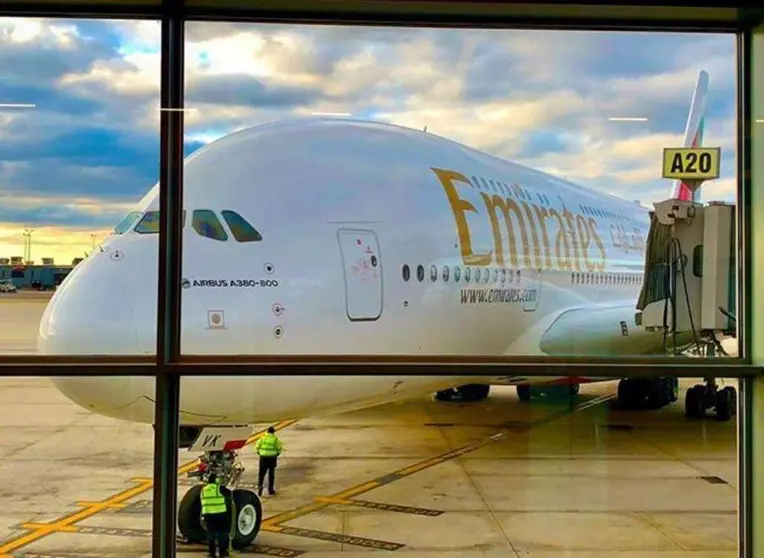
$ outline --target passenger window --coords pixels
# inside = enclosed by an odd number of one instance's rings
[[[461,269],[458,265],[454,267],[454,281],[459,283],[461,274]]]
[[[424,269],[422,265],[418,265],[417,268],[417,278],[420,282],[424,280]]]
[[[405,282],[409,281],[410,277],[410,268],[408,264],[404,264],[402,270],[402,275],[403,279]]]
[[[432,264],[430,267],[430,276],[431,282],[433,282],[437,281],[438,275],[438,269],[436,265]]]
[[[142,212],[134,211],[127,214],[115,227],[112,232],[112,234],[120,235],[123,234],[130,229],[140,216]]]
[[[263,236],[256,230],[240,215],[234,211],[224,210],[221,213],[224,219],[228,225],[235,239],[239,242],[248,242],[261,241]]]
[[[216,240],[223,241],[227,240],[228,236],[220,221],[212,210],[194,210],[192,220],[192,226],[199,235]]]
[[[471,269],[470,267],[466,267],[465,270],[465,282],[470,282],[471,276]]]
[[[449,277],[449,268],[446,264],[446,266],[443,266],[442,273],[443,281],[446,282],[448,281]]]

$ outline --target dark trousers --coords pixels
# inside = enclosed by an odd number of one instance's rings
[[[229,522],[229,513],[225,513],[211,514],[205,515],[205,519],[207,534],[209,552],[210,556],[217,556],[216,549],[216,541],[218,546],[220,556],[229,556],[229,533],[230,529]]]
[[[259,462],[258,483],[258,487],[261,491],[262,489],[266,473],[268,473],[269,492],[273,493],[275,488],[275,471],[277,464],[278,457],[275,456],[271,457],[265,457],[261,456]]]

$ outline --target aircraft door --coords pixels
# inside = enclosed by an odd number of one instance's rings
[[[524,293],[525,299],[523,302],[523,310],[526,312],[532,312],[537,309],[541,293],[543,278],[543,272],[541,268],[528,271],[528,280],[524,286]]]
[[[378,319],[382,312],[383,302],[382,272],[378,241],[375,233],[369,230],[339,229],[338,234],[345,282],[346,310],[348,318],[352,321],[373,321]]]

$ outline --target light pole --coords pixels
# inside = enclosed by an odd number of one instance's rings
[[[31,235],[34,230],[28,228],[24,230],[23,235],[25,237],[24,252],[24,262],[26,263],[31,261]]]

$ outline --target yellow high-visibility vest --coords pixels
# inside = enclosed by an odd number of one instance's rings
[[[227,508],[225,499],[220,490],[220,485],[216,483],[208,483],[202,489],[201,493],[202,515],[222,513],[226,512]]]
[[[266,433],[266,435],[259,439],[256,444],[255,448],[259,456],[266,457],[270,457],[279,456],[283,449],[283,445],[275,434]]]

